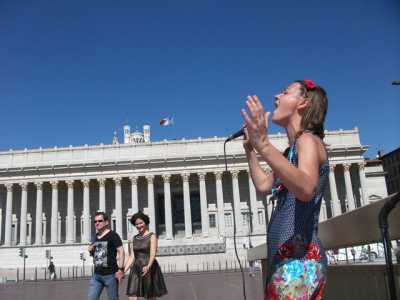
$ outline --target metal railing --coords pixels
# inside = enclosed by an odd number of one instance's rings
[[[51,280],[76,280],[84,278],[88,278],[93,275],[94,269],[92,265],[83,267],[82,265],[76,265],[72,266],[63,266],[55,268],[55,276],[51,276],[48,269],[44,267],[27,268],[24,280],[22,276],[23,268],[19,268],[12,270],[0,277],[0,283],[10,282],[36,281]],[[176,263],[160,263],[160,266],[164,274],[173,273],[183,273],[206,272],[231,271],[235,271],[239,270],[238,262],[232,258],[233,259],[219,260],[211,262],[205,261],[196,264],[187,262],[184,264],[177,265]],[[241,260],[242,266],[249,268],[249,262],[245,259]]]

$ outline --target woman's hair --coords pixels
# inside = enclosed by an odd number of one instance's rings
[[[305,130],[309,130],[322,139],[324,138],[324,125],[325,117],[327,112],[328,104],[327,94],[323,88],[315,84],[309,80],[296,80],[295,82],[300,83],[300,88],[303,95],[310,103],[305,110],[301,122],[301,127]]]
[[[132,216],[130,220],[131,224],[134,225],[135,225],[136,220],[139,219],[143,220],[143,222],[147,225],[149,225],[150,221],[149,217],[145,214],[142,212],[140,211],[138,212],[133,215]]]

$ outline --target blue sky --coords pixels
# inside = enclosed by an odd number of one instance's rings
[[[367,155],[374,156],[379,147],[387,152],[399,146],[400,86],[392,86],[390,82],[400,78],[400,2],[396,0],[312,1],[211,1],[207,0],[197,1],[53,1],[48,0],[25,1],[0,0],[0,89],[1,112],[0,124],[0,150],[106,143],[110,143],[115,129],[122,137],[122,126],[126,120],[134,128],[146,123],[152,125],[152,140],[222,136],[226,136],[240,127],[242,123],[240,111],[248,94],[258,94],[268,110],[272,108],[275,94],[294,79],[310,78],[326,88],[329,98],[329,107],[326,125],[327,130],[359,128],[362,143],[371,147]],[[157,124],[165,116],[174,116],[175,126],[162,127]],[[280,130],[272,125],[271,134]]]

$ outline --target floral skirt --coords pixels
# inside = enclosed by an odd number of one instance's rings
[[[324,267],[319,261],[313,259],[303,260],[292,259],[285,262],[273,273],[271,278],[266,287],[264,300],[297,300],[322,299],[322,297],[326,279],[325,275],[323,271]]]

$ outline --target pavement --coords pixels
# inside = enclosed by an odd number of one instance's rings
[[[212,300],[244,300],[242,285],[242,274],[238,271],[221,271],[219,272],[179,273],[164,275],[168,291],[168,295],[160,298],[164,300],[203,300],[207,299]],[[13,299],[24,300],[41,299],[46,300],[55,299],[59,300],[76,299],[87,299],[87,295],[89,279],[78,279],[76,280],[68,280],[46,281],[29,282],[9,283],[0,285],[0,299],[4,300]],[[254,277],[250,277],[247,271],[244,275],[247,299],[262,299],[262,282],[261,273],[259,270]],[[124,282],[120,288],[120,299],[127,299],[126,292],[126,279]],[[107,299],[105,290],[104,289],[101,299]]]

